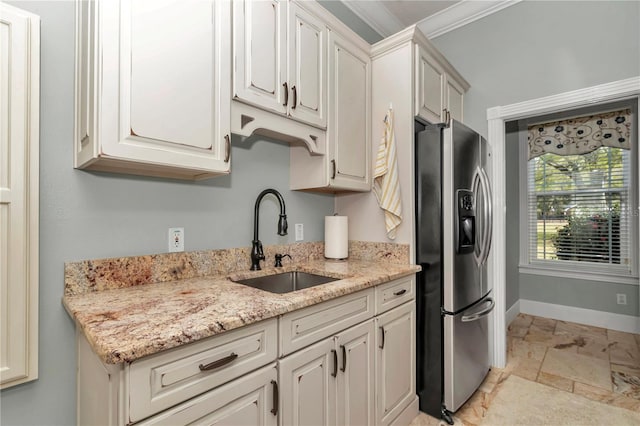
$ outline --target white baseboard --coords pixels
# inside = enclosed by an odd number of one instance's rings
[[[507,329],[510,324],[516,317],[521,311],[520,306],[520,299],[519,299],[506,311],[505,320],[505,325]]]
[[[508,320],[510,313],[517,304],[521,313],[559,320],[572,322],[626,332],[640,334],[640,318],[634,316],[611,313],[607,312],[574,307],[541,302],[523,299],[520,299],[507,313]]]

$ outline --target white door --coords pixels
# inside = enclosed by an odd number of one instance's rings
[[[240,0],[234,2],[234,14],[233,45],[234,59],[233,82],[233,97],[260,107],[283,114],[287,112],[287,105],[290,101],[290,88],[287,81],[286,68],[286,2],[277,0],[262,1]]]
[[[0,325],[0,384],[2,388],[37,378],[38,274],[38,192],[39,74],[39,20],[37,16],[0,2]]]
[[[367,53],[363,51],[337,34],[333,32],[329,36],[329,108],[330,113],[328,130],[330,163],[328,172],[331,186],[356,190],[369,190],[371,185],[370,170],[371,145],[370,134],[370,60]]]
[[[291,426],[304,425],[323,425],[330,426],[336,423],[335,407],[336,393],[336,378],[338,374],[338,355],[334,347],[334,338],[328,338],[284,358],[279,361],[281,425]]]
[[[443,121],[443,109],[446,108],[444,88],[445,80],[445,74],[441,67],[423,50],[418,46],[416,46],[416,91],[415,98],[417,115],[431,123],[438,123]]]
[[[99,94],[100,138],[104,156],[153,164],[174,165],[195,169],[229,171],[230,103],[231,72],[230,67],[230,47],[231,3],[227,1],[202,0],[123,0],[119,1],[102,1],[97,3],[101,38],[100,63],[102,70],[101,78],[96,83],[101,89]]]
[[[272,365],[247,375],[199,396],[138,424],[141,425],[203,425],[238,426],[254,425],[259,426],[274,426],[278,425],[276,405],[278,400],[277,379],[277,371],[275,365]]]
[[[375,352],[374,321],[373,319],[359,325],[346,330],[336,336],[336,346],[338,350],[339,368],[337,384],[337,425],[349,426],[354,425],[373,425],[375,417],[374,366]]]
[[[327,28],[322,21],[294,3],[289,3],[288,16],[289,27],[288,34],[289,60],[288,81],[290,85],[291,95],[289,107],[289,114],[296,119],[321,128],[326,128],[327,121],[326,112],[326,76]]]
[[[399,415],[415,397],[415,306],[413,302],[409,302],[379,316],[376,320],[376,389],[377,393],[376,414],[376,425],[387,425]]]

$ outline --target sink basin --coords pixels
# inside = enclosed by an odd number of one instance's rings
[[[238,283],[269,292],[282,294],[323,284],[330,282],[339,280],[339,278],[335,278],[302,272],[296,271],[283,273],[253,278],[237,280],[233,280]]]

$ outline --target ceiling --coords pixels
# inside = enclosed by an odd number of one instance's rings
[[[469,23],[517,3],[522,0],[452,0],[442,1],[420,0],[341,0],[345,5],[383,37],[391,35],[415,23],[427,37],[432,38]]]

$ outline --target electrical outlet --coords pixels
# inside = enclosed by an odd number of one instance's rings
[[[303,241],[304,239],[303,228],[303,224],[295,224],[295,241]]]
[[[168,228],[168,252],[184,252],[184,228]]]
[[[617,304],[622,305],[626,305],[627,303],[627,301],[626,294],[616,294],[617,298]]]

